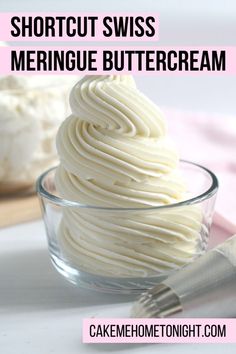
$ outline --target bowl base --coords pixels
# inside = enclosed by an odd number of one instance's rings
[[[78,287],[80,287],[105,293],[121,294],[126,295],[136,295],[140,294],[150,288],[166,279],[169,274],[153,276],[154,277],[138,278],[118,278],[105,276],[101,276],[96,274],[87,273],[83,271],[76,269],[59,257],[51,253],[51,260],[54,266],[61,275],[62,275],[69,281]]]

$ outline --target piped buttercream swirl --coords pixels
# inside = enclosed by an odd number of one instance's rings
[[[159,108],[137,89],[132,76],[86,76],[73,87],[70,97],[72,114],[62,124],[57,135],[57,148],[61,163],[57,170],[55,180],[57,189],[63,198],[76,201],[85,205],[110,208],[105,210],[72,208],[65,209],[59,232],[62,248],[78,266],[86,271],[103,275],[130,276],[145,276],[176,268],[192,260],[196,254],[201,224],[201,216],[199,210],[193,206],[158,210],[114,211],[113,208],[141,208],[168,205],[183,200],[186,195],[186,187],[178,170],[178,155],[174,146],[167,136],[165,120]]]

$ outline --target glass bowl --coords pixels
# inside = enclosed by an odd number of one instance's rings
[[[55,188],[54,179],[56,167],[48,170],[40,176],[37,182],[37,190],[41,204],[47,235],[50,256],[53,264],[60,273],[75,285],[107,292],[126,294],[139,293],[164,280],[168,275],[184,266],[206,251],[208,245],[209,233],[213,215],[218,183],[216,176],[209,170],[195,163],[182,160],[180,164],[180,169],[188,188],[188,199],[178,203],[157,207],[135,208],[113,208],[89,206],[60,198]],[[70,233],[66,226],[69,221]]]

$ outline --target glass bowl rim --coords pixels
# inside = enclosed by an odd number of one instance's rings
[[[79,208],[88,209],[93,209],[115,211],[125,211],[156,210],[172,208],[187,205],[191,205],[199,203],[213,196],[217,191],[219,186],[217,177],[212,171],[205,167],[197,163],[182,159],[179,161],[196,167],[205,172],[210,176],[211,180],[211,184],[209,188],[204,192],[192,198],[184,200],[183,201],[166,205],[146,207],[107,207],[97,206],[82,204],[78,202],[65,199],[57,196],[47,191],[43,186],[43,182],[49,173],[57,168],[57,166],[52,167],[41,174],[38,178],[36,182],[36,192],[41,196],[49,200],[54,204],[61,206],[75,207]]]

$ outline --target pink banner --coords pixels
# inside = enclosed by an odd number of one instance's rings
[[[67,47],[54,47],[50,46],[38,47],[29,46],[19,47],[6,47],[0,47],[0,75],[13,74],[17,75],[38,74],[88,74],[92,75],[109,74],[118,74],[155,75],[189,75],[193,76],[208,75],[236,75],[236,47],[162,47],[149,46],[143,47],[139,46],[115,47]]]
[[[219,319],[202,318],[168,319],[128,319],[116,319],[89,318],[83,320],[83,343],[236,343],[236,319]]]
[[[57,41],[132,41],[158,41],[159,27],[158,14],[154,13],[76,13],[47,13],[43,12],[35,13],[0,13],[0,40],[7,41]]]

